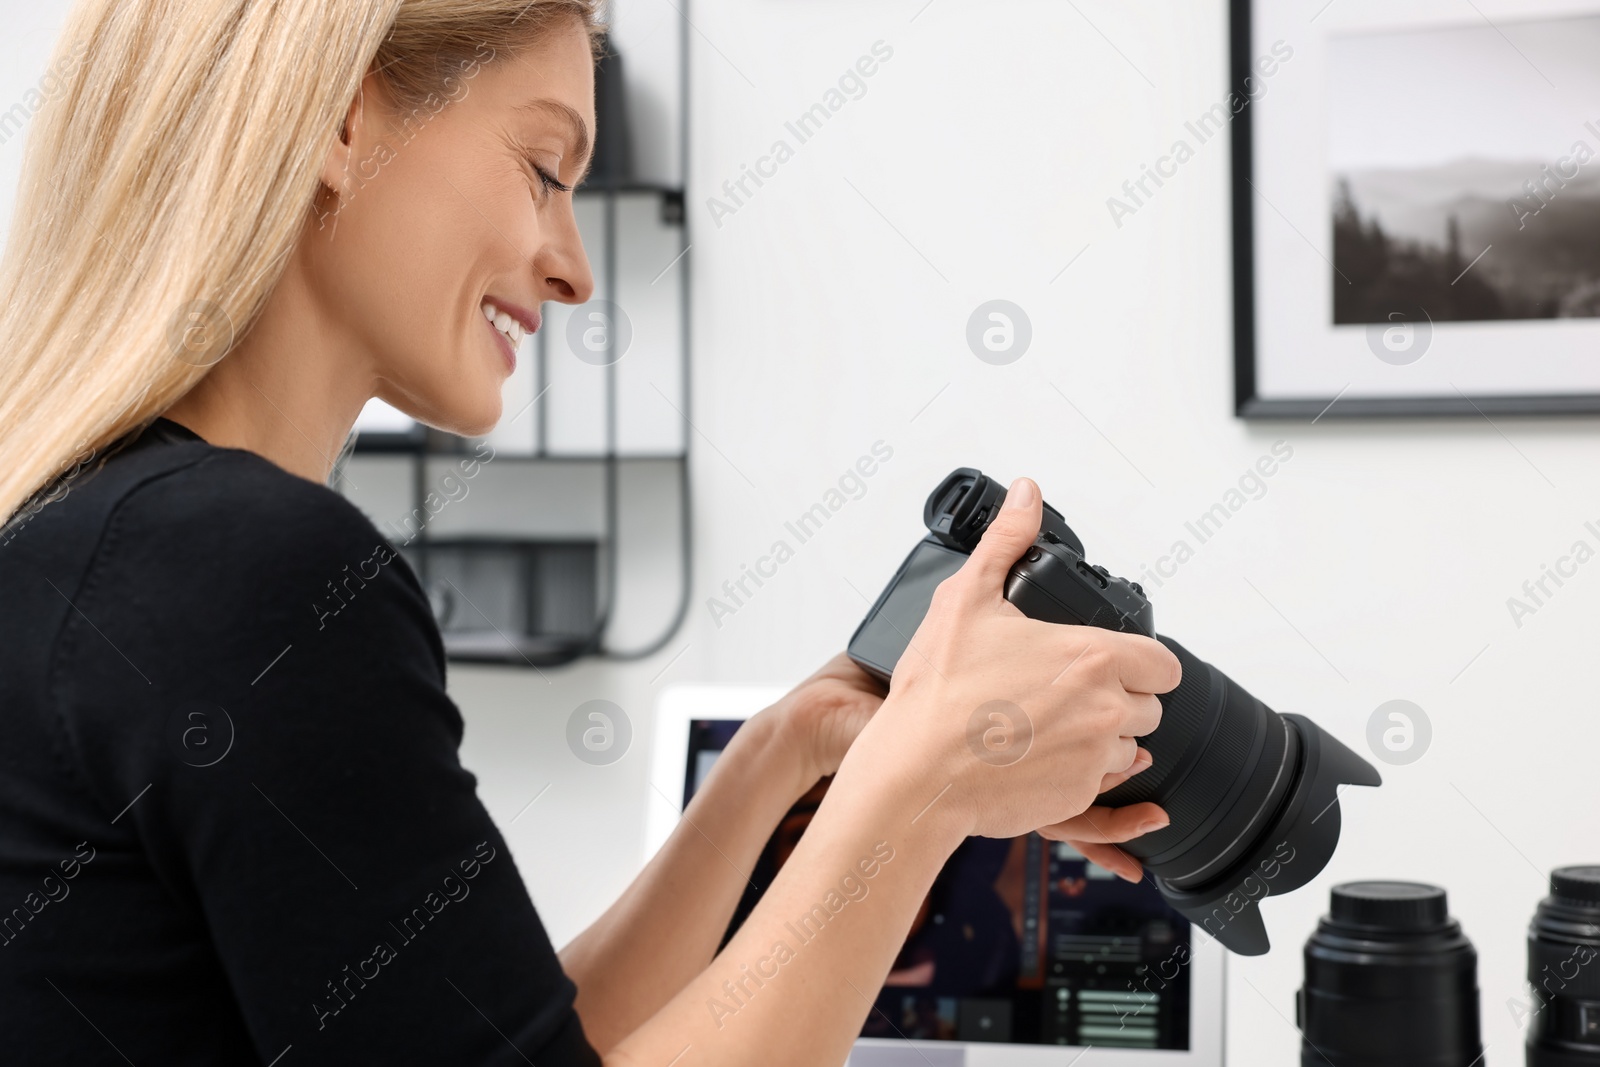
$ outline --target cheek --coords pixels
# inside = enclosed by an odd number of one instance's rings
[[[536,224],[524,180],[508,181],[504,162],[482,161],[427,129],[410,142],[397,145],[386,163],[361,167],[345,205],[317,228],[318,284],[339,330],[372,355],[378,376],[393,383],[443,425],[483,415],[475,410],[491,399],[498,404],[499,366],[484,353],[490,339],[476,305],[481,292],[531,269],[517,248],[534,246],[528,230]]]
[[[452,204],[430,191],[417,168],[408,166],[407,149],[402,146],[397,156],[366,179],[353,179],[354,188],[331,218],[321,219],[318,282],[327,300],[328,314],[366,347],[380,353],[407,347],[407,337],[423,343],[435,342],[457,288],[448,279],[461,277],[466,252],[459,241],[449,240],[449,232],[462,224]]]

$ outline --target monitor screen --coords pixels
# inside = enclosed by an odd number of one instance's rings
[[[1150,881],[1131,885],[1090,862],[1069,845],[1030,835],[1009,840],[971,838],[958,848],[932,886],[861,1032],[866,1037],[1175,1050],[1190,1050],[1190,924],[1169,907]],[[731,937],[792,851],[827,791],[825,778],[791,809],[766,845],[727,933]],[[702,719],[691,722],[683,802],[687,804],[742,721],[729,719]]]

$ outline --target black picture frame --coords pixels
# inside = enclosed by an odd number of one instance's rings
[[[1255,222],[1256,200],[1252,186],[1254,155],[1252,107],[1244,107],[1231,121],[1230,161],[1234,351],[1234,414],[1245,420],[1279,420],[1362,419],[1404,417],[1450,417],[1586,415],[1600,414],[1600,393],[1520,395],[1460,395],[1450,396],[1262,398],[1257,389]],[[1253,10],[1257,0],[1230,0],[1229,59],[1229,87],[1244,95],[1253,59]]]

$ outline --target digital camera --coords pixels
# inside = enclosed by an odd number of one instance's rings
[[[1271,947],[1257,906],[1262,899],[1303,886],[1322,870],[1336,847],[1340,831],[1339,785],[1381,785],[1377,770],[1307,718],[1274,712],[1233,680],[1168,637],[1156,634],[1152,606],[1141,587],[1088,562],[1083,545],[1056,509],[1045,504],[1039,536],[1008,573],[1003,594],[1028,617],[1053,623],[1095,626],[1153,637],[1167,646],[1182,664],[1182,681],[1173,691],[1159,696],[1164,711],[1159,728],[1139,741],[1153,756],[1153,765],[1099,798],[1110,807],[1152,800],[1168,811],[1170,825],[1119,846],[1137,857],[1170,905],[1237,954],[1258,956]],[[929,535],[917,544],[852,637],[847,651],[865,670],[887,682],[928,608],[936,586],[959,569],[1002,506],[1007,488],[973,468],[959,468],[941,482],[926,501],[923,519]]]

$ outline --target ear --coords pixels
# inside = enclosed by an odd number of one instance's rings
[[[368,73],[363,79],[330,145],[319,174],[321,184],[342,198],[350,191],[350,171],[368,149],[373,127],[371,104],[375,95],[382,95],[382,89],[375,74]]]

